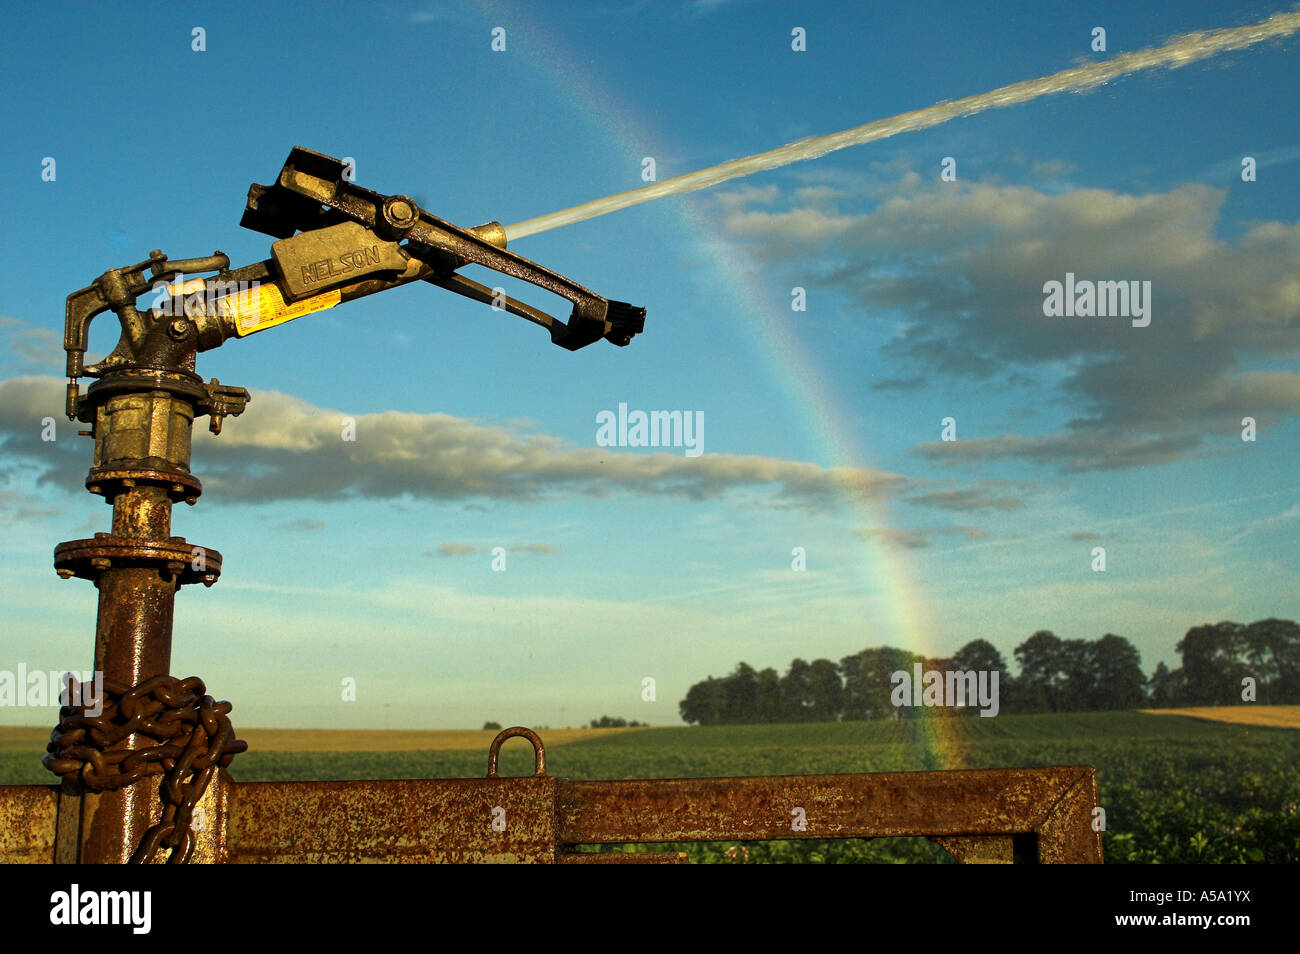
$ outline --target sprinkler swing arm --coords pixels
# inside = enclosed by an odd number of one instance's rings
[[[194,370],[188,350],[205,351],[307,314],[416,281],[425,281],[546,327],[554,344],[575,351],[603,338],[622,347],[644,329],[645,309],[605,298],[559,274],[506,249],[506,230],[496,221],[465,230],[422,210],[409,196],[382,195],[349,182],[347,163],[301,147],[293,148],[273,186],[251,185],[240,226],[275,237],[271,259],[231,271],[228,257],[219,251],[209,257],[175,261],[155,249],[147,260],[125,268],[108,270],[93,284],[68,296],[65,321],[69,419],[81,419],[78,379],[126,367]],[[535,285],[568,300],[574,308],[566,322],[457,273],[466,264],[477,264]],[[109,309],[119,316],[123,335],[114,351],[95,366],[84,366],[91,319]],[[158,295],[151,316],[172,318],[166,325],[140,312],[135,301],[151,289]],[[213,279],[197,279],[161,287],[169,278],[216,270]]]
[[[195,504],[202,486],[189,470],[193,418],[207,414],[214,434],[252,399],[244,389],[204,381],[194,372],[197,353],[335,305],[416,281],[427,281],[546,327],[554,344],[574,351],[603,338],[622,347],[644,328],[645,309],[607,299],[506,249],[506,231],[496,222],[465,230],[428,214],[406,195],[383,195],[352,185],[340,160],[295,147],[273,186],[251,185],[241,225],[275,237],[270,259],[231,271],[225,254],[173,262],[157,250],[137,265],[107,271],[91,285],[68,296],[65,326],[68,417],[91,424],[96,449],[85,486],[113,505],[112,532],[56,546],[54,564],[60,576],[90,579],[99,590],[94,669],[104,677],[103,712],[65,704],[44,764],[62,778],[60,786],[0,786],[0,861],[111,863],[153,861],[167,848],[170,861],[682,861],[673,853],[604,854],[577,850],[582,845],[928,835],[961,861],[1101,861],[1101,836],[1090,826],[1097,781],[1092,767],[700,779],[573,781],[546,776],[543,740],[523,726],[503,730],[491,745],[486,779],[237,784],[224,769],[247,745],[234,738],[229,703],[214,701],[197,677],[170,677],[174,597],[183,584],[217,582],[222,555],[170,534],[173,503]],[[478,264],[553,292],[574,306],[567,323],[457,274],[465,264]],[[504,740],[519,735],[534,745],[535,774],[521,779],[497,777],[497,753]],[[123,326],[119,343],[100,363],[84,365],[90,321],[109,310]],[[142,312],[135,302],[153,289],[154,305]],[[80,377],[98,378],[81,396]]]

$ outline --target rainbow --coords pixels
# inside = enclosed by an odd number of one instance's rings
[[[859,441],[839,400],[825,388],[816,357],[807,350],[791,320],[796,313],[759,297],[742,278],[756,267],[743,250],[732,246],[729,260],[719,260],[715,248],[727,244],[705,213],[704,202],[694,196],[679,196],[673,206],[681,220],[680,235],[695,251],[715,262],[713,278],[737,305],[730,316],[736,327],[735,340],[745,341],[763,367],[768,368],[785,399],[809,424],[811,441],[826,467],[863,468],[870,457]],[[861,540],[861,558],[852,569],[866,588],[882,593],[887,618],[870,620],[871,631],[881,634],[846,652],[883,644],[896,645],[932,659],[946,654],[935,642],[915,573],[904,552],[856,532],[892,526],[886,503],[854,494],[846,484],[842,492],[855,538]],[[601,134],[629,145],[626,153],[640,155],[638,144],[671,142],[669,138],[636,123],[616,105],[616,96],[596,85],[591,71],[570,55],[568,42],[524,11],[490,0],[479,0],[496,22],[525,23],[528,36],[547,51],[548,66],[538,72],[554,88],[556,101],[570,103],[577,114],[591,118]],[[921,710],[920,752],[909,753],[912,767],[923,769],[962,768],[957,733],[946,718]]]

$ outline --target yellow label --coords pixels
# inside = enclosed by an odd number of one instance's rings
[[[276,284],[260,284],[257,288],[244,293],[232,294],[222,300],[226,313],[235,320],[236,333],[242,337],[336,305],[341,302],[341,291],[336,289],[292,303],[287,303]]]

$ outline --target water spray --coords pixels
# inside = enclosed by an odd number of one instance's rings
[[[1045,77],[1018,82],[989,92],[945,102],[831,134],[804,139],[767,151],[505,226],[505,237],[508,242],[666,197],[707,188],[729,180],[815,158],[837,150],[936,126],[956,118],[1029,102],[1043,96],[1063,92],[1083,92],[1129,74],[1162,67],[1177,68],[1228,51],[1245,48],[1263,41],[1288,36],[1300,29],[1300,11],[1276,15],[1257,24],[1181,35],[1160,46],[1125,54],[1107,61],[1061,71]]]

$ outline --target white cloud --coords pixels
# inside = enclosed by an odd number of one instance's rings
[[[941,461],[1027,457],[1067,470],[1125,467],[1167,462],[1200,452],[1208,438],[1235,436],[1243,415],[1271,421],[1300,412],[1300,372],[1257,369],[1252,361],[1300,357],[1300,223],[1265,222],[1230,241],[1218,237],[1226,191],[1194,183],[1140,196],[1093,188],[1051,193],[1024,186],[973,182],[938,183],[906,175],[865,209],[820,192],[810,201],[766,187],[720,197],[718,207],[731,234],[761,259],[805,274],[811,261],[851,302],[850,321],[877,320],[901,328],[884,351],[900,368],[893,386],[978,379],[1007,381],[1026,370],[1071,371],[1057,382],[1054,397],[1077,412],[1063,432],[1039,437],[1009,437],[918,448],[924,456]],[[1069,273],[1081,279],[1150,281],[1151,325],[1137,329],[1126,319],[1044,317],[1043,285]]]
[[[259,391],[243,415],[228,422],[218,438],[196,427],[193,452],[206,489],[219,491],[226,499],[250,502],[347,496],[530,500],[553,495],[605,496],[620,493],[711,499],[740,491],[762,493],[769,504],[823,509],[846,499],[889,499],[912,486],[907,476],[864,468],[824,467],[811,463],[758,456],[707,453],[694,457],[660,451],[645,453],[598,447],[594,446],[573,446],[553,436],[527,433],[443,414],[418,414],[395,411],[353,416],[316,406],[288,394]],[[70,461],[71,440],[48,444],[40,440],[40,419],[46,415],[60,416],[64,383],[60,378],[28,377],[0,381],[0,439],[11,461],[22,458],[43,467],[46,479],[79,487],[85,472]],[[344,417],[353,417],[355,440],[344,440]]]

